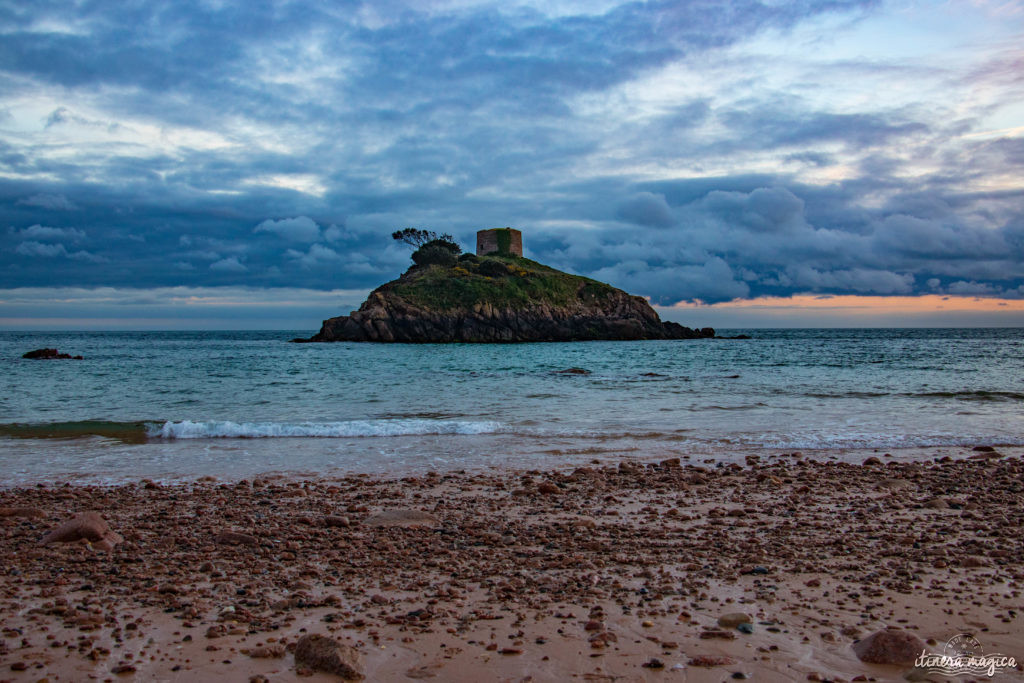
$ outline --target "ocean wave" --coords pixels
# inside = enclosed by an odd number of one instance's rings
[[[469,435],[495,433],[502,430],[501,423],[489,421],[457,421],[422,419],[393,419],[389,420],[359,420],[320,423],[314,422],[288,423],[283,422],[183,421],[170,421],[152,427],[148,433],[151,438],[174,439],[252,438],[322,438],[377,437],[421,435]]]
[[[967,401],[992,401],[996,402],[1005,401],[1013,401],[1024,400],[1024,394],[1010,391],[998,391],[974,390],[972,391],[942,391],[900,394],[903,396],[915,398],[950,398]]]

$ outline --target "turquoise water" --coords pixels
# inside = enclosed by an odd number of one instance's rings
[[[962,330],[747,330],[754,339],[502,345],[428,345],[288,344],[286,340],[309,332],[0,333],[0,484],[73,479],[98,480],[248,476],[269,471],[312,473],[334,471],[390,472],[514,465],[543,467],[604,458],[690,456],[727,461],[757,452],[822,449],[840,454],[850,449],[888,449],[979,444],[1024,444],[1024,329],[970,329]],[[28,361],[20,354],[43,346],[85,356],[84,361]],[[563,374],[569,368],[584,368],[590,374]]]

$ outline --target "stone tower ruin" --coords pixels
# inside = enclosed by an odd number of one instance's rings
[[[522,257],[522,234],[519,230],[507,228],[481,230],[477,232],[477,241],[476,252],[477,256],[484,256],[495,253],[499,255],[511,255]]]

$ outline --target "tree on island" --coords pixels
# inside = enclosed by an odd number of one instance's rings
[[[452,235],[447,233],[439,234],[435,231],[412,228],[407,228],[391,233],[394,240],[405,243],[416,248],[412,256],[413,262],[419,266],[434,264],[446,266],[453,266],[462,250]]]

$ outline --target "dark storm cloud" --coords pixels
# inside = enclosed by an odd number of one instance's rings
[[[1020,139],[982,139],[913,156],[901,151],[909,142],[963,136],[971,123],[880,103],[863,111],[833,110],[786,92],[691,93],[648,111],[617,89],[668,65],[708,58],[766,30],[786,31],[805,20],[834,13],[853,17],[878,6],[874,1],[763,3],[739,0],[729,3],[628,2],[602,14],[561,16],[519,7],[452,9],[385,3],[173,3],[162,6],[51,2],[15,3],[0,10],[0,80],[0,286],[210,286],[368,288],[400,273],[410,253],[388,237],[395,228],[417,226],[452,232],[468,247],[477,228],[510,225],[524,229],[528,254],[561,267],[608,280],[664,304],[810,291],[826,293],[1020,292],[1024,246],[1021,193],[1012,188],[980,193],[965,185],[1023,164]],[[1017,88],[1011,57],[1001,57],[974,75]],[[842,63],[835,73],[876,73],[886,65]],[[807,183],[799,172],[838,169],[832,182]],[[908,163],[926,163],[927,173],[907,174]],[[587,107],[608,106],[608,114],[587,114]]]

